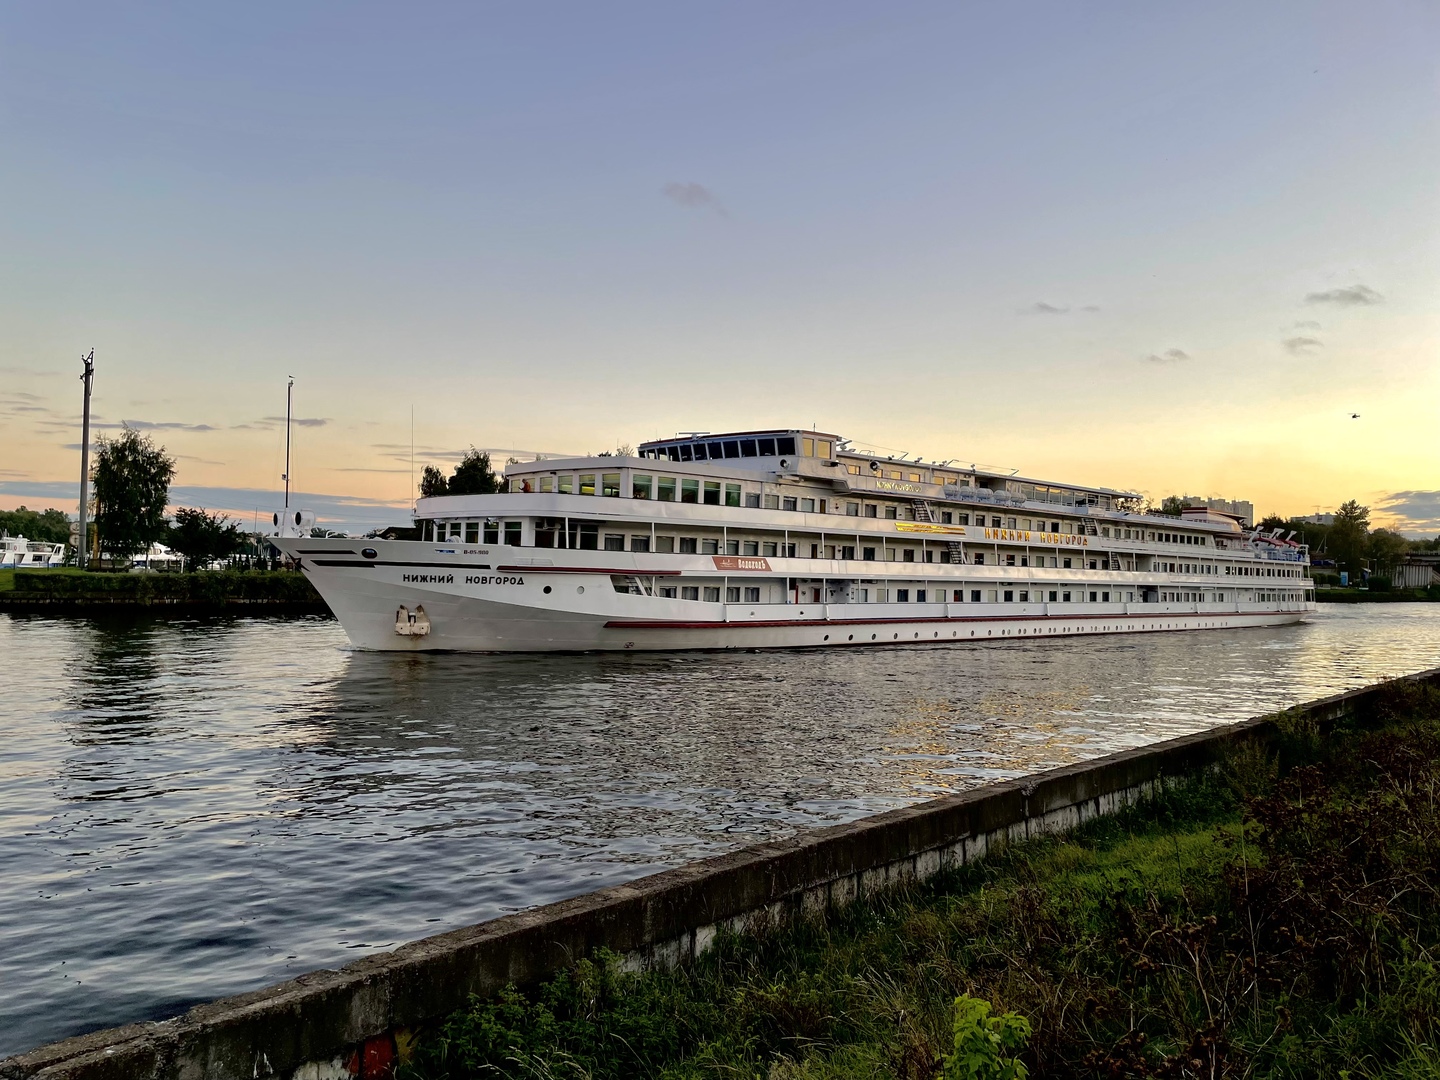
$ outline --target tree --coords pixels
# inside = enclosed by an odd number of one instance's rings
[[[449,495],[478,494],[489,494],[498,492],[501,487],[499,480],[492,471],[490,459],[488,453],[478,451],[472,446],[456,467],[449,483]]]
[[[1158,505],[1150,504],[1146,509],[1148,513],[1174,517],[1180,517],[1183,509],[1183,504],[1180,497],[1172,495],[1164,498]]]
[[[202,509],[181,508],[176,510],[174,523],[169,532],[168,545],[185,558],[187,570],[192,571],[207,567],[213,562],[238,553],[246,545],[246,538],[241,534],[238,524],[230,521],[228,517],[219,513],[211,514]]]
[[[12,536],[23,536],[28,539],[49,543],[67,543],[69,539],[70,518],[63,512],[52,507],[42,512],[30,510],[22,505],[14,511],[0,511],[0,531]]]
[[[443,496],[448,494],[448,481],[442,472],[436,467],[427,465],[423,470],[419,488],[422,499]]]
[[[1397,532],[1383,528],[1373,530],[1369,537],[1368,550],[1372,573],[1392,578],[1411,547],[1410,541]]]
[[[1363,570],[1367,549],[1369,518],[1369,509],[1351,500],[1343,504],[1336,513],[1328,538],[1328,552],[1335,561],[1338,568],[1346,570],[1353,575],[1357,575]]]
[[[455,468],[451,477],[447,479],[440,469],[428,465],[424,467],[419,487],[421,496],[427,498],[449,495],[488,494],[503,491],[503,481],[493,472],[489,453],[479,451],[472,446]]]
[[[91,479],[96,503],[95,519],[102,549],[118,556],[129,557],[146,550],[153,543],[166,539],[170,530],[164,514],[176,462],[147,436],[127,427],[113,441],[102,435],[97,441],[98,451]]]
[[[1270,514],[1265,517],[1259,522],[1258,529],[1263,532],[1269,532],[1276,529],[1280,529],[1282,535],[1292,528],[1288,522],[1277,514]]]

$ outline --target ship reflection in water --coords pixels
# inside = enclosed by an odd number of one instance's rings
[[[242,990],[462,924],[555,900],[740,845],[1239,719],[1384,677],[1440,664],[1440,605],[1324,607],[1311,624],[1264,629],[835,652],[509,656],[351,653],[331,620],[64,620],[0,617],[0,651],[6,667],[6,738],[0,748],[0,1017],[0,1055],[95,1027],[166,1015],[196,1001]]]

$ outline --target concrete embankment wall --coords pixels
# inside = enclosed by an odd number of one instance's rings
[[[387,1076],[414,1030],[463,1006],[471,995],[490,996],[509,983],[531,986],[603,946],[639,964],[676,964],[703,951],[721,930],[761,930],[798,914],[819,913],[905,879],[922,879],[946,868],[982,857],[992,844],[1064,830],[1148,796],[1166,782],[1210,767],[1244,741],[1273,744],[1288,723],[1314,725],[1322,734],[1339,719],[1376,709],[1404,683],[1440,684],[1440,669],[1309,703],[1289,711],[1059,769],[741,850],[534,910],[449,932],[366,958],[337,971],[323,970],[262,990],[205,1004],[173,1020],[109,1030],[60,1042],[0,1062],[0,1078],[74,1080],[252,1080],[272,1076],[288,1080],[335,1080]]]

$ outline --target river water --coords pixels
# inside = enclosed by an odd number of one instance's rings
[[[1169,737],[1440,663],[1440,604],[1325,606],[1310,624],[1282,628],[806,652],[530,657],[353,653],[336,623],[325,618],[0,618],[0,1056],[94,1028],[169,1015],[199,1001],[252,988],[477,920],[560,899],[733,847]]]

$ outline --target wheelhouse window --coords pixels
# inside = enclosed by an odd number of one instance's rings
[[[602,495],[605,497],[620,497],[621,493],[620,480],[620,473],[608,473],[602,475]]]
[[[573,475],[561,475],[556,478],[556,487],[557,493],[566,494],[573,494]]]
[[[648,475],[632,474],[632,498],[649,500],[652,494],[652,477]]]
[[[753,439],[744,439],[739,442],[740,451],[742,457],[757,457],[757,440]]]
[[[779,455],[784,456],[794,456],[796,452],[796,443],[793,437],[785,436],[776,439],[776,448]]]
[[[759,438],[757,442],[759,456],[764,457],[776,456],[776,440],[773,438]]]
[[[579,478],[579,494],[593,496],[596,492],[596,479],[595,474],[582,474]]]

